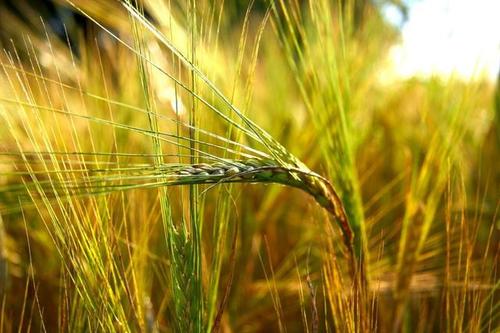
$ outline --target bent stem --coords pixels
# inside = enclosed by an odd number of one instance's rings
[[[44,197],[58,197],[58,192],[64,190],[72,196],[89,196],[137,188],[158,188],[168,186],[204,184],[213,184],[206,191],[219,184],[226,183],[275,183],[300,189],[311,195],[320,206],[327,210],[340,228],[343,240],[350,262],[350,274],[354,283],[360,278],[363,286],[365,283],[365,268],[362,261],[355,255],[354,244],[354,234],[350,225],[342,202],[331,183],[325,178],[309,169],[301,162],[298,167],[291,165],[284,166],[275,160],[251,158],[244,160],[219,159],[214,163],[159,165],[152,166],[139,172],[134,168],[121,168],[121,177],[116,177],[114,169],[98,169],[86,168],[89,174],[94,176],[86,176],[84,172],[79,175],[71,172],[65,173],[57,173],[63,178],[46,181],[37,180],[37,173],[30,174],[29,170],[25,175],[34,177],[33,182],[27,182],[23,186],[15,188],[9,187],[3,190],[29,192],[33,195],[39,185]]]
[[[355,255],[354,244],[354,234],[350,225],[342,202],[331,183],[325,178],[307,169],[302,165],[301,169],[280,166],[271,160],[262,160],[250,159],[245,161],[229,161],[225,163],[203,164],[188,166],[177,171],[179,178],[175,181],[179,184],[193,182],[212,183],[243,182],[276,183],[301,189],[311,195],[319,205],[326,209],[341,229],[344,244],[347,250],[349,258],[352,278],[355,286],[365,287],[367,282],[363,260]],[[359,269],[359,277],[357,274]]]

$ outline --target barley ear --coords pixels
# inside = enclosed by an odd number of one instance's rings
[[[304,165],[299,169],[292,167],[284,167],[272,160],[265,160],[250,159],[243,161],[233,161],[229,160],[211,164],[187,165],[177,171],[178,178],[174,181],[176,184],[209,183],[249,182],[266,183],[278,183],[284,185],[298,188],[310,194],[318,204],[327,210],[336,221],[341,229],[344,243],[350,254],[354,255],[353,244],[354,235],[350,226],[342,203],[332,184],[326,179],[306,168]]]

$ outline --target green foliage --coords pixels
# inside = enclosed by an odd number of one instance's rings
[[[497,271],[498,253],[498,112],[494,112],[494,90],[491,82],[440,78],[381,80],[390,75],[385,62],[387,51],[398,37],[370,1],[256,1],[242,7],[241,1],[107,1],[61,0],[58,8],[66,14],[66,35],[59,35],[27,6],[19,5],[22,19],[9,10],[0,11],[0,26],[9,37],[0,64],[0,331],[41,331],[247,332],[264,331],[351,332],[430,331],[459,332],[494,331],[499,324]],[[86,24],[75,24],[75,14]]]

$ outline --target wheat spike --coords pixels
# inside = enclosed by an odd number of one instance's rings
[[[319,205],[326,209],[337,222],[342,230],[344,241],[347,247],[351,247],[353,239],[353,234],[350,227],[341,201],[330,182],[326,179],[302,165],[300,168],[286,167],[271,159],[259,159],[254,158],[243,160],[218,159],[215,163],[186,164],[166,164],[156,167],[125,168],[121,168],[119,177],[115,176],[117,169],[101,169],[85,168],[86,173],[80,172],[75,168],[66,172],[60,171],[56,173],[62,178],[43,180],[36,178],[38,174],[49,175],[45,172],[23,172],[27,176],[35,177],[32,182],[16,188],[10,186],[0,190],[12,193],[17,189],[21,192],[28,190],[35,190],[36,186],[42,185],[45,197],[54,197],[63,192],[76,196],[94,195],[101,193],[105,194],[115,190],[126,190],[136,188],[202,184],[243,183],[275,183],[300,189],[311,195]]]

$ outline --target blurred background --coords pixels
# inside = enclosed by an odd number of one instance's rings
[[[439,75],[458,75],[465,79],[483,77],[495,81],[499,73],[500,38],[496,32],[500,30],[500,24],[496,16],[500,5],[494,0],[482,0],[473,2],[465,0],[454,1],[448,0],[433,1],[429,0],[357,1],[356,8],[358,20],[362,20],[362,16],[367,7],[374,7],[386,21],[398,31],[399,37],[389,51],[389,73],[384,73],[385,79],[390,80],[403,77],[407,78],[416,75],[424,76]],[[26,20],[26,10],[36,14],[45,19],[52,32],[65,39],[64,26],[71,27],[76,25],[84,28],[87,20],[81,15],[53,0],[33,1],[21,1],[3,0],[1,5],[4,12],[8,11],[22,20]],[[234,1],[232,19],[237,22],[242,20],[249,3],[248,1]],[[253,12],[262,14],[265,10],[267,2],[260,0],[253,5]],[[9,40],[8,30],[6,26],[2,31],[4,42]],[[3,20],[2,26],[10,25],[8,21]]]
[[[249,332],[353,332],[357,330],[388,332],[495,332],[499,324],[498,262],[500,221],[498,217],[500,174],[499,162],[500,76],[500,2],[492,0],[466,0],[212,1],[197,1],[193,11],[190,1],[138,0],[143,16],[166,35],[183,54],[196,57],[196,64],[240,110],[313,170],[329,179],[339,192],[350,220],[356,223],[364,247],[371,284],[364,302],[365,314],[358,316],[338,230],[307,194],[275,185],[243,184],[211,189],[197,205],[203,224],[199,248],[203,275],[197,280],[183,270],[177,287],[171,275],[174,259],[166,244],[159,190],[143,188],[86,199],[76,197],[70,214],[65,214],[66,203],[47,203],[35,196],[26,208],[16,191],[30,177],[19,151],[32,151],[48,137],[55,151],[105,152],[101,161],[135,167],[152,165],[150,142],[129,130],[115,129],[83,119],[74,124],[60,115],[27,116],[26,109],[35,104],[40,111],[58,107],[78,114],[101,117],[114,123],[147,128],[147,118],[137,112],[153,105],[165,119],[187,120],[193,92],[182,93],[159,69],[175,75],[181,83],[192,84],[188,71],[153,34],[141,30],[119,1],[81,0],[25,1],[4,0],[0,1],[0,90],[0,153],[0,331],[198,331]],[[199,128],[255,149],[264,149],[199,105]],[[169,211],[180,226],[191,219],[188,189],[167,189],[173,203]],[[141,62],[120,40],[145,49],[153,65],[145,64],[151,95],[145,98]],[[199,95],[223,111],[224,104],[198,79]],[[179,251],[179,263],[191,255],[189,236]],[[161,118],[158,127],[169,134],[176,130],[170,121]],[[181,152],[167,146],[163,152],[179,154],[172,161],[182,161]],[[43,136],[28,129],[46,123]],[[137,157],[120,157],[117,152],[145,154]]]

